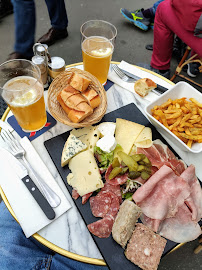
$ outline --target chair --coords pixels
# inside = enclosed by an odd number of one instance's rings
[[[186,50],[181,60],[176,69],[174,74],[171,78],[170,80],[172,81],[178,76],[187,80],[200,87],[202,87],[202,84],[200,84],[194,81],[188,77],[187,77],[182,74],[180,74],[184,66],[190,63],[196,62],[200,63],[199,71],[202,73],[202,59],[193,59],[198,55],[196,54],[192,56],[188,59],[187,58],[191,50],[191,49],[188,45],[186,49]]]

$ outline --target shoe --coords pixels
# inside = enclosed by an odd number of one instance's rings
[[[148,64],[143,63],[139,63],[136,65],[152,71],[156,73],[161,75],[162,76],[163,76],[168,79],[170,79],[170,70],[168,70],[164,72],[160,71],[162,70],[156,69],[152,67]]]
[[[24,59],[31,60],[32,56],[27,56],[23,54],[16,52],[12,52],[11,55],[10,53],[7,59],[7,60],[20,59]]]
[[[2,0],[0,2],[0,19],[1,19],[8,15],[13,13],[13,6],[10,0],[6,0],[2,1]]]
[[[144,47],[148,50],[153,51],[153,44],[148,44]]]
[[[38,43],[47,44],[49,46],[53,44],[58,40],[66,38],[68,36],[68,32],[66,28],[64,29],[58,29],[51,27],[53,28],[50,28],[48,32],[40,38],[39,39],[37,42]]]
[[[143,30],[146,31],[148,30],[150,24],[150,20],[149,18],[145,18],[142,12],[145,9],[136,10],[131,12],[125,9],[120,9],[121,14],[128,20],[133,23],[134,23],[134,25]]]
[[[190,63],[186,66],[188,66],[187,71],[187,73],[189,76],[194,78],[195,77],[199,74],[199,69],[200,63],[194,62],[192,63]]]

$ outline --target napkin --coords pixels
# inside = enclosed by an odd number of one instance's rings
[[[142,70],[136,66],[130,64],[124,61],[121,61],[120,65],[119,63],[119,68],[120,68],[131,73],[140,77],[141,78],[147,78],[151,79],[156,83],[165,87],[169,89],[173,86],[168,82],[151,73],[147,72]],[[138,101],[144,104],[148,104],[148,102],[154,101],[158,96],[158,95],[152,92],[151,92],[146,96],[143,98],[138,95],[134,90],[134,83],[129,83],[125,82],[113,71],[108,74],[108,79],[125,89],[133,93]]]
[[[30,142],[26,136],[20,140],[21,144],[26,151],[26,157],[35,171],[37,171],[46,183],[54,190],[56,194],[60,197],[61,201],[60,205],[54,209],[56,216],[54,220],[49,220],[45,215],[22,181],[13,170],[12,165],[4,158],[4,154],[5,150],[2,148],[3,144],[1,141],[0,156],[0,184],[24,232],[27,238],[40,230],[58,218],[69,209],[71,208],[71,205],[55,180]],[[36,182],[35,182],[31,172],[29,174],[32,179],[38,187],[40,189]]]

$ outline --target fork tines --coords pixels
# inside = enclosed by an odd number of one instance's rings
[[[17,149],[22,148],[19,142],[15,138],[11,132],[9,130],[7,131],[3,129],[1,130],[1,134],[0,134],[3,140],[8,144],[10,145],[8,146],[14,147],[17,151]]]

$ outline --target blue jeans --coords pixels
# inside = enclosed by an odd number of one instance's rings
[[[14,51],[15,51],[29,57],[33,55],[32,47],[35,42],[35,33],[36,21],[35,4],[34,0],[11,0],[14,8],[15,30],[15,38]],[[60,29],[65,29],[68,24],[68,20],[64,0],[46,0],[46,4],[48,9],[50,19],[52,27]]]
[[[165,0],[160,0],[156,2],[155,2],[152,8],[153,14],[155,16],[156,11],[159,4]]]
[[[28,239],[25,237],[19,225],[13,218],[7,209],[4,203],[2,201],[0,204],[0,270],[64,270],[107,270],[108,268],[106,267],[91,265],[75,261],[55,253],[41,244],[31,237]]]

